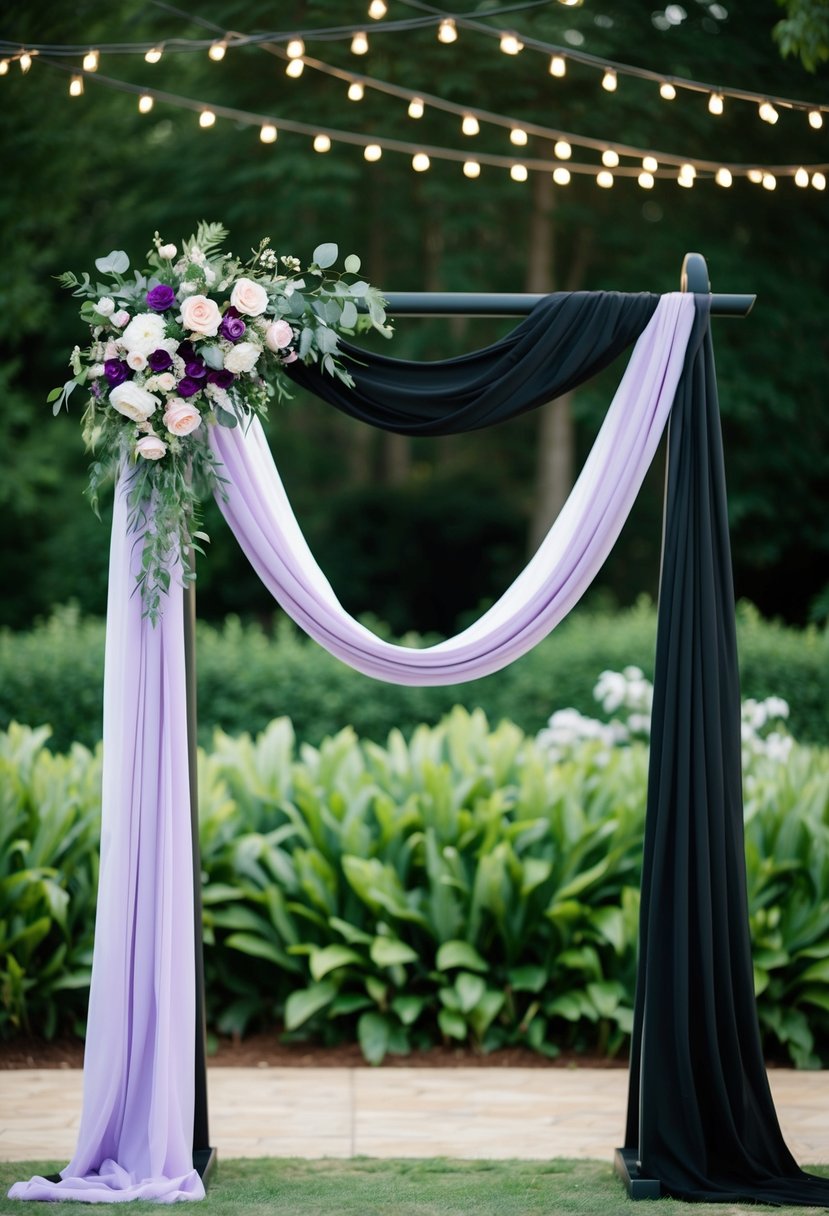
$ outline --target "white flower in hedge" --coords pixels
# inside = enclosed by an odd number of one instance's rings
[[[247,373],[252,371],[261,354],[260,348],[249,342],[239,342],[226,353],[224,360],[225,369],[235,374]]]
[[[215,301],[201,294],[189,296],[182,302],[181,311],[181,321],[184,327],[192,332],[212,337],[216,336],[221,320],[221,314]]]
[[[602,671],[593,691],[594,698],[599,702],[607,713],[612,713],[624,704],[627,685],[627,681],[622,673],[610,671]]]
[[[167,444],[153,432],[139,439],[135,446],[135,453],[145,459],[150,460],[157,460],[162,458],[167,451]]]
[[[267,291],[261,285],[243,276],[235,283],[230,297],[231,303],[241,314],[254,317],[260,315],[266,310],[268,303]]]
[[[165,322],[163,317],[155,313],[142,313],[133,318],[124,330],[119,340],[120,344],[130,353],[135,352],[142,353],[145,357],[157,349],[165,337]]]
[[[112,316],[115,311],[115,302],[109,297],[104,296],[96,303],[96,311],[100,316],[107,317]]]
[[[113,407],[120,413],[134,422],[145,422],[155,411],[159,403],[159,398],[132,381],[128,380],[110,390],[109,400]]]

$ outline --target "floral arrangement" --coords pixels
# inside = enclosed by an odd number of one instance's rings
[[[318,245],[306,270],[294,255],[277,256],[265,238],[246,263],[221,250],[227,234],[222,225],[202,223],[181,250],[156,235],[144,269],[131,272],[127,254],[117,250],[94,263],[104,283],[67,273],[58,277],[61,284],[83,299],[80,316],[91,328],[90,345],[74,348],[69,362],[74,376],[48,396],[56,415],[79,385],[90,394],[82,420],[86,448],[95,453],[87,491],[96,511],[101,486],[125,468],[129,470],[130,529],[143,533],[144,547],[139,586],[147,614],[155,621],[178,559],[184,581],[194,577],[189,556],[207,537],[198,528],[200,501],[222,487],[221,469],[206,439],[210,425],[235,426],[266,413],[270,400],[290,397],[284,367],[295,360],[319,363],[323,370],[350,385],[353,381],[338,357],[338,336],[369,328],[391,335],[380,293],[358,277],[361,261],[353,254],[344,259],[344,275],[330,271],[340,256],[336,244]]]

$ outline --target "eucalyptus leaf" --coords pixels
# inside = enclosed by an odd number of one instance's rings
[[[114,250],[105,257],[96,259],[95,266],[98,271],[103,274],[107,274],[122,275],[129,269],[129,260],[128,256],[124,251],[118,250]]]
[[[345,257],[344,265],[345,271],[350,274],[354,274],[358,273],[361,267],[361,260],[357,254],[350,254]]]
[[[337,260],[339,251],[336,243],[323,243],[314,250],[312,257],[312,263],[322,269],[330,268]]]

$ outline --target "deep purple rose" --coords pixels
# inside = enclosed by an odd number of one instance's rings
[[[158,373],[163,372],[171,366],[172,362],[172,357],[166,349],[157,349],[149,355],[147,361],[149,366],[153,372]]]
[[[190,377],[186,376],[177,384],[177,390],[180,396],[185,399],[193,396],[199,392],[202,386],[198,381]]]
[[[234,374],[226,369],[213,370],[208,373],[208,382],[215,385],[220,388],[225,389],[230,388],[235,379]]]
[[[116,359],[109,359],[104,362],[104,374],[109,383],[110,387],[115,387],[131,377],[131,373],[130,368],[124,360]]]
[[[228,311],[223,318],[220,327],[220,334],[226,339],[232,342],[238,341],[244,334],[247,327],[244,321],[239,316],[232,316]]]
[[[172,307],[175,301],[175,292],[169,285],[159,283],[146,293],[146,304],[153,311],[159,313],[163,312]]]
[[[195,380],[199,380],[204,379],[207,374],[207,370],[206,366],[202,360],[197,358],[186,360],[185,367],[185,371],[186,377]]]
[[[186,361],[195,357],[195,351],[192,343],[188,340],[184,340],[178,345],[177,352],[182,359]]]

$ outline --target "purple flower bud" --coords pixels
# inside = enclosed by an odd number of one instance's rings
[[[213,370],[208,373],[207,382],[215,385],[220,388],[225,389],[230,388],[235,379],[234,374],[226,369]]]
[[[220,327],[220,334],[226,339],[232,342],[238,341],[244,334],[247,328],[245,323],[239,316],[231,316],[228,311],[223,318]]]
[[[175,293],[172,287],[161,283],[153,287],[146,295],[146,304],[152,311],[160,313],[165,311],[171,307],[175,301]]]
[[[147,359],[148,364],[152,371],[158,373],[163,372],[171,366],[172,362],[172,357],[166,349],[157,349],[150,354]]]
[[[111,387],[115,387],[131,377],[131,372],[129,366],[124,360],[116,359],[109,359],[104,362],[104,374]]]
[[[203,361],[197,358],[194,358],[186,361],[185,366],[185,373],[188,378],[195,380],[200,380],[205,378],[207,374],[207,369]]]
[[[177,390],[180,396],[185,399],[193,396],[199,392],[202,386],[198,381],[187,376],[177,383]]]

